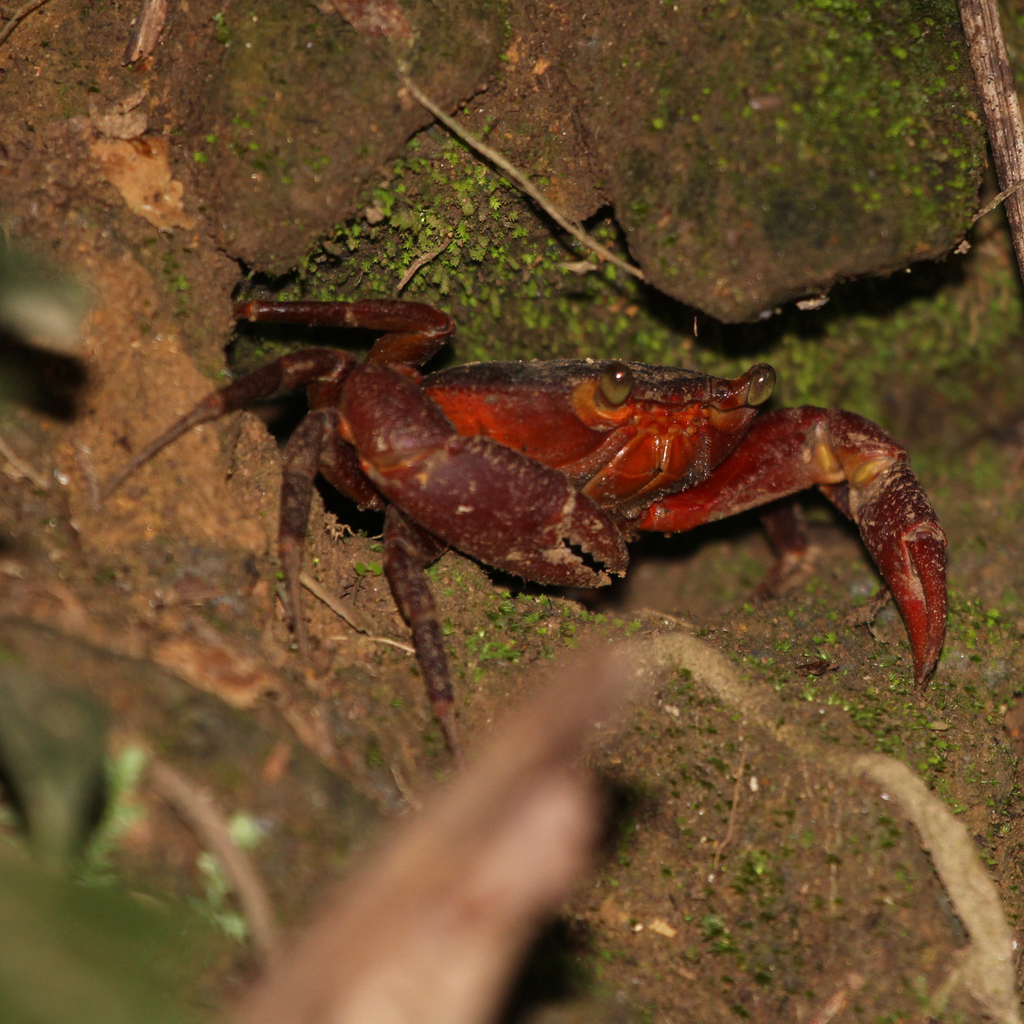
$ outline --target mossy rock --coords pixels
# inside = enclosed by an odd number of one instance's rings
[[[728,323],[752,319],[793,298],[825,292],[840,279],[889,270],[946,252],[967,229],[985,162],[985,139],[955,3],[813,0],[786,5],[683,2],[612,8],[588,20],[593,84],[583,110],[608,172],[607,187],[634,254],[653,283],[667,293]]]
[[[593,214],[610,203],[631,251],[655,288],[727,323],[756,319],[792,299],[826,292],[838,280],[887,271],[947,252],[967,230],[985,160],[985,139],[955,3],[809,0],[789,5],[681,2],[622,5],[569,4],[555,13],[472,0],[408,0],[400,8],[412,31],[406,39],[388,41],[358,33],[336,15],[309,6],[298,12],[276,0],[260,0],[247,9],[218,10],[206,3],[188,15],[208,75],[204,94],[186,102],[181,152],[194,171],[200,203],[220,247],[258,272],[279,275],[295,267],[313,242],[356,213],[386,165],[431,117],[403,90],[392,65],[403,61],[423,90],[448,110],[491,81],[486,129],[501,125],[495,136],[553,196],[570,196],[574,215]],[[528,50],[545,55],[528,70],[513,68],[509,54]],[[542,77],[551,96],[532,104],[522,80],[534,86]],[[556,113],[567,128],[551,130]],[[465,206],[464,192],[449,197]]]
[[[207,51],[209,71],[205,93],[187,112],[183,149],[192,162],[203,207],[218,243],[232,256],[272,274],[289,271],[329,225],[353,214],[362,191],[400,151],[410,136],[430,122],[431,116],[405,93],[392,64],[406,62],[413,77],[444,106],[466,97],[493,72],[504,37],[503,6],[475,0],[404,2],[401,10],[411,29],[409,37],[392,42],[359,34],[335,13],[324,13],[312,5],[296,8],[279,0],[257,0],[246,8],[210,9],[197,27],[200,43]]]

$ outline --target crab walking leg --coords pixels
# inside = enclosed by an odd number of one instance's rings
[[[108,482],[102,493],[104,499],[114,491],[139,467],[194,426],[214,420],[230,412],[240,410],[252,402],[316,382],[336,384],[355,363],[355,358],[348,353],[329,349],[306,349],[284,357],[208,395],[189,412],[144,448]]]
[[[778,554],[776,563],[754,591],[755,598],[762,599],[777,595],[783,591],[791,580],[807,566],[810,544],[802,509],[797,498],[787,496],[762,509],[760,516],[762,526],[772,546]]]
[[[433,714],[440,724],[450,751],[457,757],[459,752],[455,719],[454,702],[443,638],[434,600],[424,570],[446,551],[446,545],[414,523],[395,506],[390,504],[385,515],[384,546],[384,567],[393,597],[403,619],[412,631],[414,645]]]
[[[454,323],[446,314],[426,304],[396,300],[364,300],[351,303],[339,302],[274,302],[251,300],[234,306],[234,314],[237,319],[329,327],[361,328],[386,332],[374,345],[367,357],[367,362],[420,365],[440,350],[454,331]]]
[[[325,441],[334,424],[333,418],[328,411],[313,411],[303,420],[289,438],[282,455],[282,482],[279,517],[278,548],[279,562],[284,573],[295,637],[301,659],[308,663],[310,651],[302,604],[301,568],[302,552],[307,532],[315,479],[318,472]]]
[[[462,437],[437,404],[409,376],[387,367],[363,364],[347,377],[340,413],[341,436],[358,454],[360,471],[389,502],[385,523],[384,567],[399,611],[410,628],[431,705],[454,755],[458,753],[453,697],[444,646],[435,603],[423,571],[449,546],[536,582],[593,587],[609,581],[608,572],[623,572],[628,557],[623,539],[611,518],[572,486],[564,475],[481,436]],[[345,481],[345,492],[352,493],[351,477]]]
[[[326,349],[307,349],[284,357],[207,396],[169,429],[140,451],[106,486],[103,496],[108,496],[144,463],[191,428],[242,408],[254,401],[308,384],[326,394],[334,392],[355,363],[354,357],[346,352]],[[279,559],[284,573],[295,637],[302,659],[309,660],[308,639],[302,614],[300,576],[302,547],[306,535],[314,481],[325,445],[333,453],[333,436],[336,432],[337,415],[330,410],[314,410],[294,432],[283,453],[283,477],[278,536]]]
[[[340,418],[335,409],[324,410],[331,415],[333,427],[327,434],[321,454],[320,473],[333,488],[352,501],[362,510],[384,511],[386,506],[379,493],[360,468],[359,458],[353,447],[340,437]]]
[[[817,485],[836,506],[856,523],[866,546],[898,603],[910,636],[916,685],[922,686],[935,667],[944,639],[946,616],[945,535],[927,498],[911,468],[906,451],[885,431],[861,417],[845,411],[805,407],[771,412],[755,420],[743,442],[702,484],[660,500],[632,525],[636,529],[678,533]]]

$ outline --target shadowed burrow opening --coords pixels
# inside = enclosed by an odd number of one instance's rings
[[[542,1006],[579,1000],[598,995],[598,980],[591,961],[594,944],[593,931],[587,922],[564,913],[548,924],[531,945],[499,1018],[500,1024],[518,1024],[527,1020]],[[596,781],[605,809],[603,828],[597,844],[595,870],[615,859],[627,856],[636,839],[638,825],[655,819],[660,811],[657,797],[641,783],[623,776],[598,774]]]
[[[689,594],[689,604],[698,603],[703,613],[754,601],[757,587],[769,576],[778,556],[760,521],[760,509],[755,508],[678,534],[643,533],[629,543],[630,564],[624,577],[615,577],[610,586],[594,590],[566,591],[566,595],[582,602],[590,611],[616,615],[630,608],[647,607],[653,610],[685,615],[690,613],[674,604],[657,586],[652,593],[647,586],[657,574],[671,574],[674,587],[680,587]],[[855,524],[837,511],[819,491],[809,490],[798,495],[810,542],[820,547],[853,542],[861,549],[866,567],[877,573]],[[713,570],[715,579],[707,577]]]
[[[592,933],[585,923],[578,920],[560,916],[546,926],[531,945],[501,1014],[498,1018],[499,1024],[519,1024],[530,1019],[535,1011],[540,1007],[582,999],[593,991],[595,979],[593,973],[586,961],[592,946]]]

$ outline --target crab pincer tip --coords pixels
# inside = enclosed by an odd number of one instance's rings
[[[936,667],[944,640],[947,615],[947,588],[945,562],[945,538],[929,530],[922,530],[918,535],[908,538],[905,542],[908,559],[913,568],[920,591],[920,598],[913,611],[904,608],[913,653],[915,684],[916,689],[923,690]]]

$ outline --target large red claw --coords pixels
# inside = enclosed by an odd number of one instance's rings
[[[363,364],[348,375],[341,411],[349,440],[359,452],[362,470],[386,498],[431,535],[477,559],[538,583],[593,588],[610,583],[609,573],[622,574],[629,558],[623,537],[613,519],[573,486],[564,474],[483,436],[460,436],[443,412],[415,382],[388,367]]]
[[[432,451],[381,472],[368,464],[364,468],[385,495],[428,531],[449,545],[489,564],[537,583],[592,588],[610,583],[609,573],[622,574],[629,559],[623,536],[610,517],[571,485],[564,475],[488,439],[478,437],[452,437]]]
[[[943,643],[946,625],[947,603],[945,556],[946,539],[933,508],[905,458],[894,462],[860,493],[852,486],[849,493],[850,511],[859,528],[864,541],[898,604],[909,634],[913,656],[915,683],[921,689],[935,668]]]

